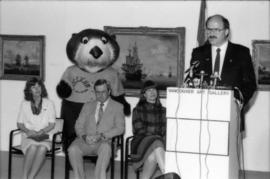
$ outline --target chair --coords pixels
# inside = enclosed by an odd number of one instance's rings
[[[114,179],[114,174],[115,160],[114,161],[115,152],[118,150],[116,149],[120,149],[120,178],[123,179],[123,174],[124,164],[123,160],[124,156],[124,139],[123,135],[118,135],[120,136],[114,136],[116,137],[112,138],[111,149],[112,147],[112,156],[110,161],[111,173],[111,179]],[[69,158],[67,152],[65,155],[65,179],[69,179],[69,172],[71,168],[71,167],[69,163]],[[97,156],[84,156],[83,159],[86,160],[90,160],[90,161],[95,163],[97,159]]]
[[[125,178],[126,179],[128,179],[128,167],[130,163],[131,165],[134,160],[131,155],[130,149],[130,145],[131,141],[134,137],[135,136],[131,136],[127,138],[126,137],[125,150],[125,172],[124,170],[125,176],[124,174]],[[139,179],[140,173],[142,171],[142,167],[141,167],[136,170],[135,171],[136,175],[136,179]]]
[[[62,140],[62,135],[63,119],[56,118],[56,124],[53,130],[51,131],[50,132],[50,140],[52,140],[52,147],[50,151],[47,151],[46,156],[47,157],[51,158],[51,179],[54,179],[54,174],[55,158],[55,154],[62,151],[62,144],[61,146]],[[12,177],[12,157],[14,154],[19,155],[23,155],[23,153],[20,145],[16,145],[17,142],[14,141],[16,140],[18,141],[19,134],[21,133],[20,129],[15,129],[11,131],[9,137],[9,156],[8,163],[9,161],[8,168],[8,179],[11,179]]]

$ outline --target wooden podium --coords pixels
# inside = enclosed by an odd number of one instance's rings
[[[182,179],[238,179],[239,174],[239,170],[237,150],[237,139],[239,126],[237,108],[233,95],[233,91],[227,90],[202,89],[184,88],[175,88],[167,88],[167,130],[166,141],[165,164],[165,172],[174,172],[180,175]]]

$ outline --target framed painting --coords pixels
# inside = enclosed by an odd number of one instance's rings
[[[253,58],[255,66],[255,71],[257,79],[257,82],[259,90],[270,90],[270,40],[253,40],[252,42],[253,54]]]
[[[17,35],[0,35],[0,78],[10,80],[27,80],[32,77],[37,77],[44,80],[44,56],[45,36],[39,36]]]
[[[184,61],[185,39],[185,27],[167,28],[135,27],[120,27],[104,26],[104,30],[115,38],[120,47],[120,55],[113,67],[118,70],[127,96],[139,96],[142,85],[146,80],[151,80],[156,83],[161,97],[166,97],[166,88],[169,87],[181,86],[183,82],[184,70]]]

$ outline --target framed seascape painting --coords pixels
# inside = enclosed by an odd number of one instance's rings
[[[32,77],[37,77],[44,80],[44,56],[45,36],[39,36],[17,35],[0,35],[0,78],[10,80],[27,80]]]
[[[146,80],[151,80],[156,83],[161,96],[162,97],[166,97],[166,88],[169,87],[181,86],[183,82],[184,70],[184,60],[185,38],[185,27],[167,28],[135,27],[119,27],[105,26],[104,30],[115,38],[120,47],[120,55],[113,67],[118,70],[127,96],[139,96],[142,85]]]
[[[253,58],[255,66],[255,71],[257,79],[257,83],[259,88],[259,90],[270,90],[270,40],[253,40],[252,42],[253,54]]]

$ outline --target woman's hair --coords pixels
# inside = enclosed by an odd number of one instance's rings
[[[144,94],[147,91],[145,90],[152,89],[156,89],[157,91],[157,96],[155,104],[155,106],[160,107],[161,107],[161,104],[159,96],[159,92],[157,88],[157,86],[153,81],[149,80],[145,82],[142,87],[141,90],[140,98],[138,103],[137,106],[140,106],[146,104],[147,102],[145,97]]]
[[[33,96],[31,91],[31,87],[37,84],[41,86],[41,97],[44,98],[48,97],[47,91],[43,82],[41,82],[43,81],[35,77],[33,77],[29,79],[26,83],[24,90],[24,99],[28,101],[33,101]]]

